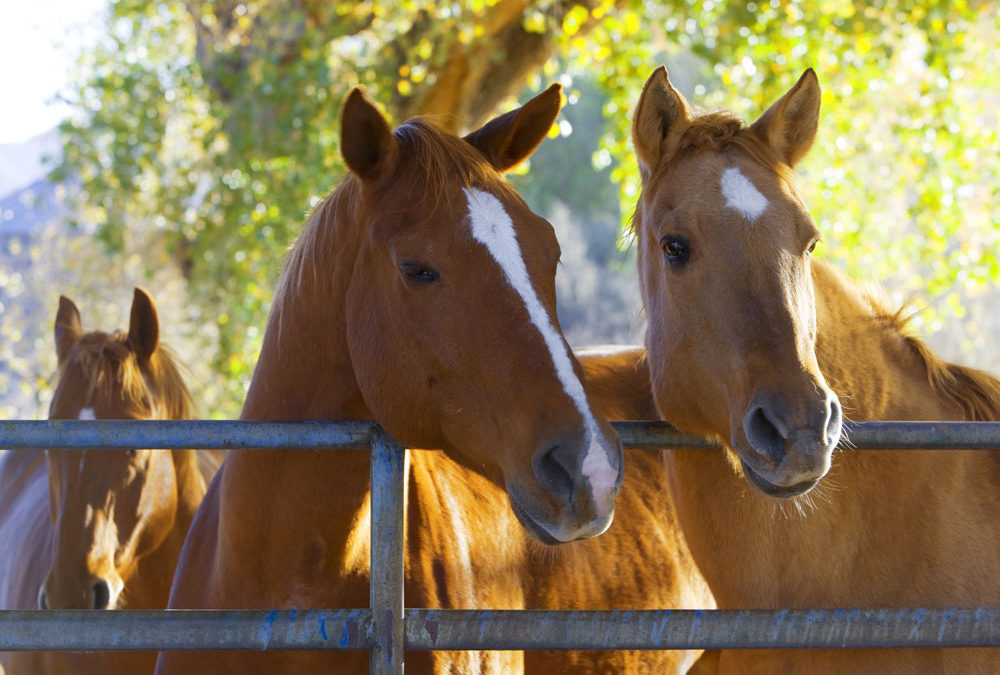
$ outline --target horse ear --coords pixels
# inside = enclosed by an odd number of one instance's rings
[[[54,326],[54,334],[57,357],[59,364],[64,361],[73,345],[82,333],[82,324],[80,314],[75,304],[65,296],[60,295],[58,308]]]
[[[777,152],[779,157],[790,166],[794,166],[808,152],[815,138],[817,131],[821,98],[821,92],[816,73],[811,68],[806,70],[795,85],[752,124],[751,129]]]
[[[349,94],[344,105],[341,118],[341,153],[350,170],[364,180],[372,181],[387,174],[394,165],[396,154],[396,143],[389,125],[374,103],[361,87],[354,87]]]
[[[128,338],[129,345],[135,354],[140,364],[148,363],[158,347],[159,335],[158,315],[155,304],[151,296],[141,287],[135,286],[131,311]]]
[[[685,98],[670,82],[666,68],[662,65],[651,74],[646,82],[636,107],[632,127],[632,137],[643,176],[648,177],[672,153],[670,141],[677,140],[689,124],[691,117],[690,108]]]
[[[561,85],[553,84],[543,92],[534,97],[519,108],[493,119],[477,130],[466,135],[464,139],[485,155],[490,162],[498,171],[503,172],[519,164],[532,154],[548,133],[558,114],[561,107]]]

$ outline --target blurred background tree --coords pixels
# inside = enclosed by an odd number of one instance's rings
[[[818,144],[800,167],[805,196],[825,236],[822,254],[853,274],[885,282],[895,302],[912,301],[918,310],[916,329],[942,335],[945,324],[988,296],[1000,275],[996,259],[1000,165],[997,141],[1000,25],[995,2],[882,0],[861,4],[839,0],[776,0],[738,3],[685,0],[482,0],[333,3],[311,0],[183,1],[119,0],[109,5],[105,40],[80,58],[78,87],[66,94],[78,113],[62,126],[64,154],[53,177],[70,185],[78,223],[95,231],[107,255],[143,261],[149,282],[171,270],[170,298],[185,360],[211,364],[196,384],[204,415],[235,416],[248,383],[283,256],[311,208],[344,174],[338,151],[339,106],[349,87],[362,83],[395,122],[425,112],[456,132],[467,131],[556,79],[565,84],[568,106],[527,172],[511,177],[531,205],[554,220],[566,257],[559,286],[562,321],[572,342],[641,340],[642,328],[626,224],[637,195],[637,174],[628,140],[631,107],[652,68],[666,61],[673,81],[697,106],[733,108],[750,120],[787,89],[806,67],[815,67],[825,92]],[[942,338],[953,354],[983,351],[993,328],[985,319],[958,338]]]

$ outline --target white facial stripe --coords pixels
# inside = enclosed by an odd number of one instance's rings
[[[587,431],[589,447],[581,469],[591,482],[595,499],[601,500],[614,488],[618,473],[610,466],[605,449],[598,440],[601,436],[597,423],[590,410],[582,384],[576,375],[566,346],[534,290],[523,259],[511,219],[498,199],[489,193],[473,188],[464,188],[469,208],[472,233],[475,239],[485,246],[504,272],[509,283],[523,300],[532,322],[541,334],[551,354],[558,378],[583,418]]]
[[[726,206],[738,211],[748,220],[752,223],[766,210],[769,202],[751,182],[735,166],[724,170],[721,177],[721,187]]]
[[[96,420],[96,416],[94,410],[91,408],[82,408],[78,414],[78,420]],[[82,477],[86,452],[85,450],[80,452],[80,455],[78,471]]]

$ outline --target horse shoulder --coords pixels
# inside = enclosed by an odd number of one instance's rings
[[[501,487],[480,474],[453,461],[440,451],[419,450],[410,452],[411,471],[408,492],[408,540],[407,575],[431,607],[519,608],[523,606],[523,586],[527,553],[527,536],[511,511],[505,492]]]

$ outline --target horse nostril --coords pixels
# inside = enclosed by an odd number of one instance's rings
[[[93,585],[94,597],[94,609],[107,609],[110,601],[110,588],[107,582],[103,580],[99,580]]]
[[[778,428],[771,420],[762,406],[758,406],[746,415],[744,423],[744,429],[747,439],[757,452],[766,456],[774,462],[779,462],[785,457],[785,438]]]
[[[562,446],[556,445],[536,454],[533,460],[533,470],[539,482],[550,494],[572,504],[575,487],[570,469],[571,463],[567,461],[567,450]]]

